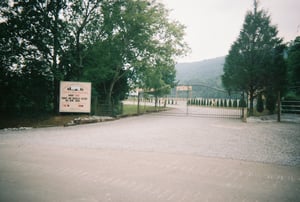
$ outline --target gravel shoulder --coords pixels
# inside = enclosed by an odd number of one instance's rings
[[[150,151],[173,153],[233,159],[277,164],[281,165],[300,166],[300,124],[294,123],[282,123],[261,121],[244,123],[239,120],[231,119],[222,119],[190,117],[160,116],[154,115],[146,115],[138,117],[130,117],[111,122],[107,122],[69,127],[60,127],[44,128],[15,131],[0,130],[0,143],[12,143],[22,145],[44,145],[80,148],[128,150],[149,152]]]
[[[288,122],[252,122],[244,123],[240,120],[234,119],[166,116],[162,114],[148,115],[126,118],[114,121],[68,127],[57,127],[19,130],[0,130],[0,201],[123,201],[231,201],[300,201],[300,124]]]

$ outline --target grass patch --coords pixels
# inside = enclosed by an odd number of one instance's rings
[[[137,106],[135,105],[123,105],[123,114],[121,115],[130,115],[137,114]]]
[[[44,115],[34,116],[21,116],[23,117],[18,116],[0,115],[0,129],[9,128],[31,127],[34,128],[48,127],[57,126],[63,126],[76,118],[80,117],[82,118],[87,117],[90,115],[82,114],[66,114],[60,115],[46,114],[42,114]],[[124,105],[123,108],[123,116],[137,115],[138,114],[137,105]],[[140,114],[165,110],[168,109],[163,107],[146,106],[140,106]]]
[[[145,106],[140,106],[139,110],[141,114],[149,112],[153,112],[165,110],[168,108],[160,107],[151,106],[143,105]],[[138,109],[137,105],[124,105],[123,108],[123,115],[133,115],[138,114]]]
[[[275,111],[272,113],[270,113],[270,111],[266,109],[265,108],[263,112],[257,112],[256,108],[255,110],[254,108],[253,115],[253,116],[257,117],[264,116],[268,115],[277,114],[277,110],[273,110]]]

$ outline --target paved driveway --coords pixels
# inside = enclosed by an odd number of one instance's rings
[[[19,131],[0,131],[0,201],[176,201],[300,201],[300,124],[292,123],[243,123],[239,120],[191,117],[159,116],[157,114],[121,119],[117,121],[63,128],[62,127],[35,129]]]

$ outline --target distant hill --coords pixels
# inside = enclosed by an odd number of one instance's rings
[[[219,85],[220,78],[223,73],[223,67],[225,60],[225,56],[221,57],[219,57],[212,59],[205,60],[197,62],[185,63],[180,63],[175,66],[177,72],[176,77],[176,78],[179,82],[183,84],[190,83],[195,83],[199,82],[204,83],[211,83],[213,79],[213,81],[219,80],[219,82],[214,85],[219,86]]]
[[[222,85],[221,76],[223,73],[223,66],[225,62],[225,56],[219,57],[212,59],[205,60],[197,62],[185,63],[180,63],[175,66],[177,72],[176,76],[176,80],[180,82],[178,84],[193,85],[192,96],[195,97],[202,97],[213,98],[228,97],[228,93],[224,89]],[[182,97],[186,97],[186,93],[182,92],[181,91]],[[175,93],[173,90],[173,94]],[[178,97],[178,91],[177,94]]]

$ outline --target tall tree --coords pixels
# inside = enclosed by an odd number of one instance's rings
[[[157,106],[158,97],[168,94],[170,91],[175,85],[176,70],[171,66],[162,63],[160,64],[156,64],[156,66],[152,68],[149,68],[145,71],[144,86],[145,91],[153,94],[155,98],[155,106]]]
[[[187,49],[187,45],[183,42],[184,30],[183,26],[177,22],[173,22],[168,19],[168,13],[164,6],[154,1],[142,0],[105,0],[101,4],[103,22],[98,40],[95,45],[90,47],[88,51],[95,53],[98,57],[94,59],[99,62],[87,61],[85,75],[96,76],[88,72],[103,72],[97,76],[102,79],[106,92],[107,92],[105,100],[110,105],[113,99],[113,95],[119,81],[126,78],[130,84],[145,83],[146,72],[155,72],[146,70],[157,66],[170,68],[175,66],[175,57],[184,54]]]
[[[224,66],[224,73],[222,76],[222,80],[224,87],[228,90],[238,90],[246,92],[249,96],[250,104],[250,115],[253,115],[253,102],[257,92],[262,90],[266,87],[264,81],[266,73],[272,63],[272,51],[282,43],[282,39],[277,37],[278,32],[276,26],[272,25],[270,17],[265,10],[259,10],[257,2],[256,0],[254,2],[254,10],[247,12],[242,29],[237,40],[233,44],[226,58]]]
[[[0,9],[2,20],[0,24],[1,28],[1,49],[2,57],[1,62],[6,72],[7,78],[7,86],[20,86],[13,91],[19,91],[14,97],[14,102],[8,102],[14,105],[10,107],[18,109],[23,107],[29,103],[35,106],[45,102],[35,101],[33,97],[31,98],[27,96],[31,95],[25,90],[30,84],[30,80],[25,81],[24,78],[32,79],[33,83],[36,83],[35,79],[44,82],[35,87],[36,94],[48,99],[50,85],[48,85],[52,78],[54,77],[52,64],[56,64],[58,51],[59,47],[58,42],[59,41],[58,36],[59,23],[57,19],[58,13],[57,6],[59,1],[34,0],[30,1],[26,1],[10,1],[6,3],[2,3]],[[16,81],[19,85],[12,84],[13,79],[9,78],[17,78],[21,78]],[[27,103],[21,101],[20,97],[26,97]],[[53,25],[52,17],[57,20]],[[23,80],[26,87],[21,85]],[[47,108],[45,107],[40,107],[40,109]]]
[[[63,66],[70,65],[70,71],[67,76],[67,79],[75,80],[79,80],[83,73],[83,63],[85,50],[89,44],[93,44],[93,39],[99,35],[99,30],[101,30],[102,19],[101,15],[101,2],[104,0],[73,0],[69,2],[68,8],[64,14],[64,18],[68,21],[67,30],[68,36],[66,39],[68,47],[67,51],[64,55],[62,59],[63,63],[62,64]]]
[[[52,100],[53,106],[54,113],[58,113],[59,101],[58,97],[59,95],[59,82],[63,77],[63,71],[59,65],[59,59],[62,54],[65,41],[64,37],[66,37],[66,28],[67,24],[65,20],[63,20],[60,16],[67,7],[67,1],[57,0],[50,0],[46,2],[45,6],[46,10],[47,24],[49,24],[49,27],[47,27],[50,31],[49,37],[50,41],[46,43],[49,49],[50,49],[52,61],[51,65],[51,69],[53,80],[52,79],[53,85]]]

